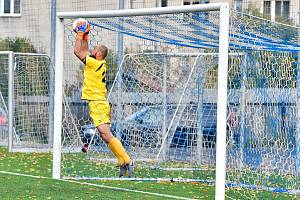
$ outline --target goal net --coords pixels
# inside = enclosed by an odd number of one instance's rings
[[[112,107],[111,129],[114,135],[119,138],[127,151],[137,162],[137,167],[131,180],[153,180],[199,182],[208,185],[215,185],[216,175],[220,154],[226,156],[226,196],[235,199],[270,198],[274,195],[292,196],[299,195],[299,127],[297,75],[299,45],[294,44],[297,39],[297,28],[282,25],[231,11],[228,59],[220,63],[222,52],[220,38],[220,12],[216,9],[211,9],[198,11],[182,12],[178,11],[161,14],[141,14],[126,16],[101,11],[97,18],[91,13],[62,13],[64,35],[63,62],[62,118],[61,151],[60,175],[65,178],[108,180],[117,180],[116,160],[98,134],[90,119],[87,102],[80,100],[83,77],[83,65],[73,54],[75,34],[72,30],[72,21],[78,17],[86,17],[92,24],[89,43],[90,48],[97,44],[104,44],[111,49],[107,59],[109,71],[107,85],[109,91],[108,99]],[[88,153],[81,153],[83,143],[91,144]],[[229,81],[224,91],[220,78]],[[120,40],[125,47],[114,51]],[[226,151],[220,152],[222,142],[226,143]],[[220,103],[223,99],[226,103],[225,112]],[[228,62],[228,70],[222,71]],[[226,113],[225,120],[221,117]]]
[[[8,86],[7,88],[8,82],[8,60],[8,55],[6,54],[0,54],[1,71],[0,76],[0,146],[7,146],[8,144],[8,133],[7,135],[8,129],[8,111],[7,104],[5,100],[5,97],[8,97]]]
[[[28,53],[0,52],[0,144],[3,146],[9,146],[10,151],[20,151],[27,152],[32,151],[37,152],[41,150],[44,151],[50,151],[52,144],[52,132],[50,135],[48,131],[49,117],[49,101],[51,100],[49,92],[49,76],[50,70],[54,70],[50,64],[50,59],[46,54]],[[12,103],[12,129],[9,131],[9,103]],[[9,63],[11,63],[12,73],[9,73]],[[9,134],[11,134],[11,140],[9,143]],[[10,53],[13,55],[9,60]],[[11,83],[11,88],[8,87]]]

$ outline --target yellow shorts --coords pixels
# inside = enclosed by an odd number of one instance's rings
[[[106,101],[100,100],[98,101],[89,101],[89,106],[90,116],[92,119],[95,127],[98,127],[99,125],[106,124],[110,124],[110,106],[108,102]]]

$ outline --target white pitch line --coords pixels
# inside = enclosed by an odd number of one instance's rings
[[[157,196],[164,197],[172,198],[177,199],[187,200],[191,200],[191,198],[182,197],[169,195],[157,193],[148,192],[136,190],[134,190],[123,188],[116,187],[103,185],[95,184],[91,183],[81,182],[70,180],[58,179],[54,179],[47,177],[30,175],[17,173],[10,172],[4,171],[0,171],[0,173],[4,174],[8,174],[12,175],[28,177],[40,179],[44,179],[55,180],[72,183],[77,183],[77,184],[93,186],[103,188],[118,190],[130,192],[145,194]]]

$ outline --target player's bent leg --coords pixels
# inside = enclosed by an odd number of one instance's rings
[[[109,141],[108,146],[112,151],[117,158],[118,158],[119,166],[120,166],[119,177],[123,177],[126,173],[128,177],[131,177],[134,169],[134,162],[129,156],[119,140],[118,139],[114,137]]]
[[[118,152],[118,145],[116,139],[112,134],[110,131],[110,126],[109,128],[108,124],[101,124],[103,125],[99,125],[97,128],[101,138],[106,142],[109,148],[117,158],[118,160],[119,165],[121,165],[125,162],[122,156],[122,153],[121,155],[119,150]]]
[[[109,144],[109,143],[114,136],[112,134],[110,130],[110,128],[109,124],[100,124],[102,125],[98,125],[97,128],[99,133],[102,140],[108,144]]]
[[[119,177],[123,177],[126,173],[128,177],[131,177],[134,167],[134,163],[127,153],[119,139],[113,136],[108,125],[106,124],[102,124],[104,125],[99,125],[97,128],[99,132],[101,137],[108,145],[108,146],[116,157],[117,157],[120,168],[119,175]]]
[[[91,101],[89,102],[90,114],[92,119],[100,134],[100,136],[108,145],[108,146],[116,157],[117,157],[120,168],[120,176],[122,176],[127,173],[131,175],[133,171],[133,169],[130,164],[131,160],[130,158],[119,139],[115,138],[112,134],[110,130],[110,107],[108,102],[106,101]]]
[[[119,164],[120,166],[125,165],[129,163],[130,163],[130,158],[126,151],[121,143],[117,138],[114,137],[109,141],[108,146],[112,151],[116,157],[120,157],[119,162]]]

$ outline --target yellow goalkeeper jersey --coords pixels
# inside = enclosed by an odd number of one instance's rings
[[[82,95],[81,99],[88,100],[106,100],[106,95],[107,91],[106,86],[106,75],[107,65],[105,60],[100,61],[94,58],[87,55],[85,60],[84,73],[84,82],[82,91]]]

